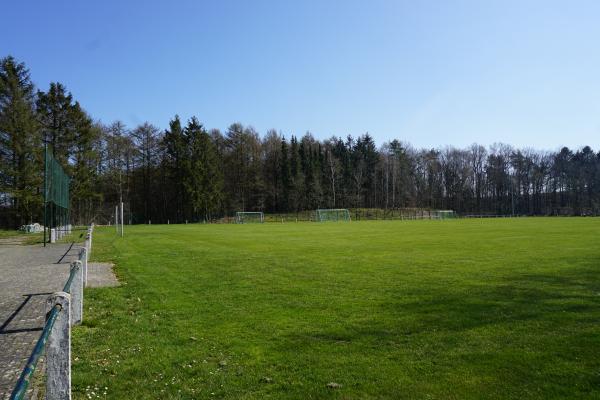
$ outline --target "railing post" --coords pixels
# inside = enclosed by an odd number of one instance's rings
[[[75,261],[71,263],[71,270],[74,270],[74,275],[70,290],[71,296],[71,303],[72,311],[71,320],[73,325],[80,324],[82,320],[83,308],[83,270],[81,261]]]
[[[51,295],[47,301],[47,309],[50,310],[57,304],[62,307],[57,317],[48,339],[46,351],[46,370],[47,374],[46,385],[46,399],[51,400],[71,400],[71,394],[71,318],[70,303],[71,297],[68,293],[62,292],[58,292]]]
[[[86,240],[87,238],[88,247],[88,251],[91,252],[92,246],[92,227],[90,226],[87,231]]]
[[[85,247],[88,253],[90,252],[91,248],[91,240],[89,230],[86,234],[85,245]]]
[[[80,252],[79,258],[82,263],[83,269],[83,277],[84,287],[87,287],[88,273],[88,253],[86,247],[81,247]]]
[[[55,243],[56,241],[56,231],[54,228],[50,230],[50,243]]]

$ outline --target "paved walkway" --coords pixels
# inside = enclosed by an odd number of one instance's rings
[[[93,288],[98,287],[112,287],[119,286],[119,282],[115,275],[113,271],[113,263],[108,263],[88,262],[88,276],[87,287]]]
[[[68,277],[70,262],[77,259],[79,246],[66,244],[39,245],[28,246],[24,245],[0,244],[0,400],[8,398],[44,326],[45,300],[51,292],[61,291]]]

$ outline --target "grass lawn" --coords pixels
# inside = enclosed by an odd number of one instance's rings
[[[496,399],[600,398],[600,218],[526,218],[440,221],[383,221],[340,223],[304,223],[248,225],[159,225],[126,227],[124,239],[117,238],[113,228],[98,228],[94,237],[93,259],[114,262],[122,287],[86,290],[85,323],[75,330],[73,340],[73,378],[75,398],[102,397],[121,399],[173,399],[218,398],[241,399],[285,398]]]
[[[23,233],[17,230],[14,230],[0,229],[0,239],[7,238],[9,238],[22,235]]]
[[[17,242],[22,242],[22,244],[30,244],[43,243],[43,233],[27,233],[17,230],[12,230],[0,229],[0,239],[16,239]]]

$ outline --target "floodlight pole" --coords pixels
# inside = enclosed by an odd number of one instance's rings
[[[121,208],[120,212],[121,216],[121,237],[125,236],[124,235],[124,222],[123,213],[124,215],[123,208],[123,203],[122,200],[120,204]]]
[[[119,202],[120,207],[121,228],[121,237],[123,237],[124,231],[123,207],[122,183],[122,171],[120,167],[119,170],[119,192],[120,198],[119,196],[120,204]],[[119,209],[119,206],[117,206],[117,213],[119,212],[118,207]],[[117,227],[117,234],[118,232],[118,225]]]
[[[44,213],[43,217],[44,221],[44,236],[43,240],[44,244],[44,247],[46,247],[46,240],[47,218],[47,143],[48,142],[44,141],[44,196],[44,204],[43,202],[44,209]]]
[[[511,199],[512,217],[516,216],[515,215],[515,211],[514,194],[514,180],[512,175],[511,178]]]

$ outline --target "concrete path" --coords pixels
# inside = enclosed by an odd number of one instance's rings
[[[113,271],[113,263],[88,262],[88,276],[87,287],[93,288],[98,287],[112,287],[119,286],[119,282],[116,277]]]
[[[50,293],[62,290],[69,274],[69,263],[77,259],[80,246],[65,244],[39,245],[22,245],[0,244],[0,400],[8,398],[44,326],[45,310],[45,301]]]

